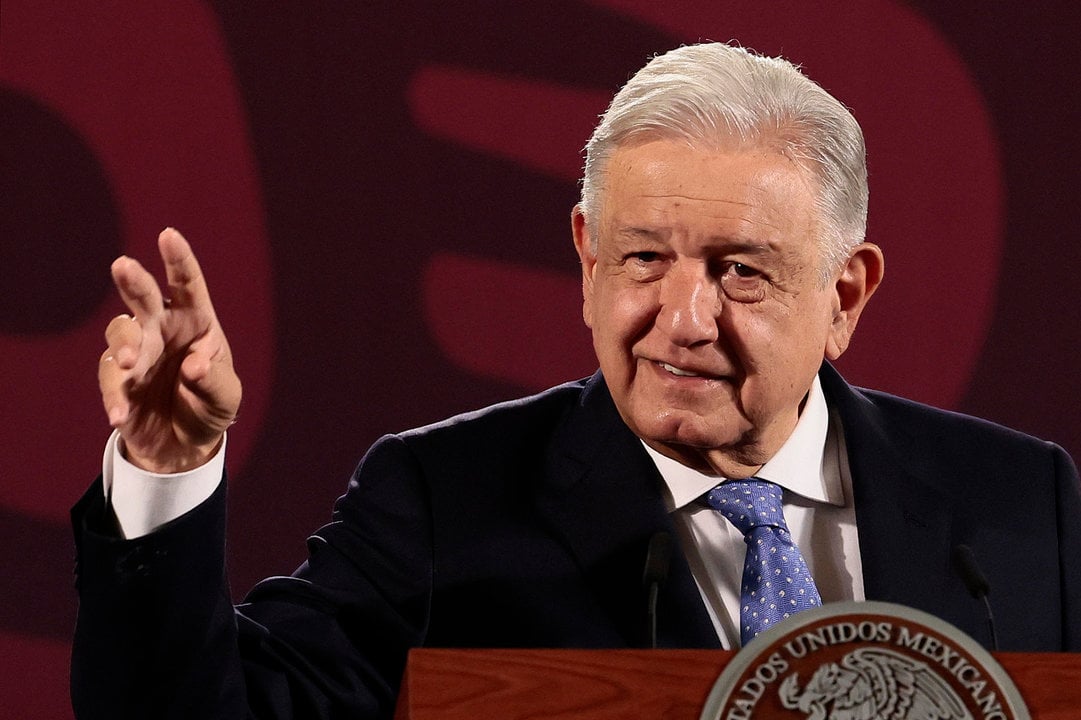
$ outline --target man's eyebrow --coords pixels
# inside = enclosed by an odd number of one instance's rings
[[[774,245],[767,241],[754,241],[743,238],[734,238],[730,236],[717,236],[709,238],[709,246],[716,249],[728,252],[740,252],[757,255],[770,253],[775,250]]]
[[[753,255],[763,255],[776,251],[775,245],[767,240],[753,240],[742,236],[720,235],[715,235],[706,238],[706,246],[714,252],[735,253],[743,253]],[[668,244],[672,231],[668,228],[653,228],[628,225],[617,229],[614,234],[617,240],[633,242],[637,241],[651,242],[661,244]]]
[[[666,229],[662,230],[632,226],[626,226],[618,229],[615,233],[617,237],[634,240],[645,240],[663,243],[667,241],[671,231]]]

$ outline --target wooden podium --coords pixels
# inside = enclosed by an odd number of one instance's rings
[[[723,651],[681,650],[483,650],[419,649],[410,653],[396,714],[398,720],[473,720],[495,718],[502,720],[556,718],[563,720],[647,718],[671,720],[697,720],[718,675],[735,653]],[[995,658],[1014,681],[1035,720],[1078,720],[1081,716],[1081,654],[994,653]]]

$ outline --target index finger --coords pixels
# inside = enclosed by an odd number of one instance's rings
[[[111,273],[116,287],[122,299],[133,315],[143,321],[158,321],[163,311],[163,300],[159,287],[151,274],[136,260],[123,256],[114,261],[111,267]]]
[[[213,308],[205,278],[190,245],[178,231],[170,227],[162,231],[159,236],[159,250],[164,264],[172,302],[213,314]]]

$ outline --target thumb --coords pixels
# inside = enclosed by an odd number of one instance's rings
[[[222,337],[220,346],[214,351],[205,346],[205,337],[191,347],[180,366],[181,392],[190,395],[190,404],[197,415],[201,415],[208,428],[218,432],[224,431],[235,419],[242,397],[242,384],[233,367],[232,359]]]

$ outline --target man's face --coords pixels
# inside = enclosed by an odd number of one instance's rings
[[[618,149],[610,159],[600,213],[596,253],[590,247],[589,228],[580,212],[574,215],[575,239],[583,265],[585,322],[591,327],[599,363],[621,415],[635,433],[658,451],[699,469],[728,476],[750,475],[780,448],[796,424],[803,400],[824,357],[837,357],[848,342],[838,325],[842,300],[835,280],[824,284],[813,188],[805,174],[778,152],[755,149],[720,151],[695,149],[682,142],[660,140]]]

